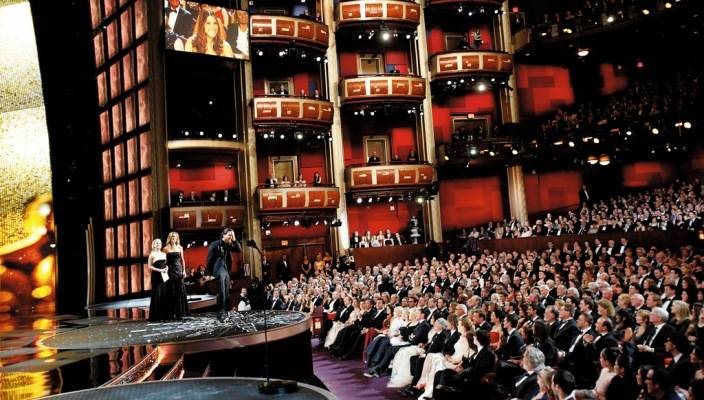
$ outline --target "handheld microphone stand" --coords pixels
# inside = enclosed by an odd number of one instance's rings
[[[269,370],[268,330],[267,314],[268,308],[265,304],[263,316],[264,316],[264,348],[265,352],[264,363],[264,370],[266,381],[259,384],[259,393],[264,394],[273,395],[291,393],[298,391],[298,386],[296,381],[290,380],[271,380]],[[263,260],[263,254],[254,240],[249,240],[245,243],[248,247],[253,248],[257,251]]]

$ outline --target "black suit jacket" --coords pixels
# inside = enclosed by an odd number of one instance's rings
[[[275,298],[277,299],[269,299],[268,304],[268,306],[267,306],[269,310],[282,310],[286,309],[286,305],[285,304],[280,298]]]
[[[469,388],[480,381],[482,377],[488,373],[495,371],[497,357],[488,347],[484,347],[475,355],[464,362],[463,363],[464,370],[460,373],[460,377],[463,386]]]
[[[335,320],[344,323],[348,320],[350,315],[354,308],[352,305],[349,306],[343,309],[336,315]]]
[[[377,316],[378,309],[373,309],[371,314],[369,320],[368,324],[363,326],[368,328],[372,327],[376,329],[382,329],[384,320],[386,319],[387,315],[386,310],[382,310]]]
[[[618,347],[618,342],[616,338],[610,331],[609,333],[605,334],[598,339],[594,344],[596,351],[597,349],[597,354],[600,354],[602,350],[607,348],[614,347]],[[598,361],[598,356],[597,359]]]
[[[230,244],[225,243],[222,239],[218,239],[210,244],[208,247],[208,251],[206,264],[206,270],[210,276],[214,276],[213,272],[219,267],[224,267],[228,273],[231,269],[232,262],[230,254],[232,252],[241,252],[242,248],[238,241],[234,241]]]
[[[554,341],[556,346],[561,350],[567,352],[575,337],[579,334],[579,330],[576,325],[574,319],[569,319],[568,321],[558,326],[555,331]]]
[[[645,344],[648,345],[654,349],[656,355],[661,356],[666,355],[665,347],[665,343],[668,338],[674,333],[674,328],[670,325],[666,323],[660,330],[654,338],[652,336],[656,333],[656,329],[654,326],[652,332],[647,340],[645,340]]]
[[[672,381],[674,383],[682,388],[687,388],[694,376],[696,369],[689,359],[687,355],[683,354],[677,362],[672,362],[666,370]]]
[[[432,339],[428,345],[427,349],[427,353],[438,353],[442,351],[444,347],[446,339],[449,335],[449,331],[444,330],[432,336]]]
[[[428,339],[428,334],[431,328],[430,324],[424,320],[411,329],[407,328],[402,328],[401,333],[405,340],[409,342],[413,345],[417,345],[421,343],[427,343]]]
[[[503,360],[519,357],[521,356],[521,349],[524,345],[524,341],[517,329],[510,334],[505,344],[497,350],[497,355]]]
[[[446,354],[454,354],[454,346],[461,336],[460,332],[456,330],[455,332],[448,336],[443,347],[443,353]]]
[[[174,25],[173,32],[185,39],[191,37],[194,33],[195,19],[191,13],[180,6],[177,16],[176,20]],[[169,12],[170,14],[170,8],[166,7],[164,13],[165,11],[165,17],[168,22]]]
[[[515,397],[519,399],[528,400],[532,399],[538,392],[539,388],[537,380],[537,373],[533,373],[530,375],[519,384],[515,386]],[[517,383],[526,375],[524,374],[518,377]]]

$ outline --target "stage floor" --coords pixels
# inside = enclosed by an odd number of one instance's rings
[[[150,300],[149,296],[142,298],[117,301],[102,303],[86,306],[86,310],[91,311],[96,311],[115,310],[137,308],[145,310],[149,310]],[[205,294],[201,295],[188,295],[189,310],[193,310],[208,307],[216,304],[217,296],[209,294]]]
[[[204,313],[185,318],[181,321],[153,322],[143,320],[131,321],[113,321],[103,324],[89,325],[82,328],[60,333],[41,340],[40,345],[50,348],[66,350],[89,349],[101,349],[150,344],[168,344],[177,345],[188,352],[188,347],[194,346],[201,351],[203,346],[208,346],[207,350],[215,350],[219,347],[227,348],[242,347],[262,343],[264,339],[264,311],[250,311],[246,312],[230,312],[230,319],[223,323],[217,321],[215,313]],[[266,311],[268,331],[268,340],[275,340],[301,333],[308,328],[308,315],[300,312],[286,311]]]
[[[257,378],[200,378],[198,379],[184,379],[172,381],[162,381],[106,387],[67,393],[46,398],[48,400],[99,400],[130,399],[151,400],[174,399],[202,400],[219,399],[236,399],[241,400],[270,399],[276,397],[284,397],[288,400],[332,400],[337,398],[330,393],[310,385],[299,383],[297,392],[275,396],[259,394],[258,386],[265,379]]]

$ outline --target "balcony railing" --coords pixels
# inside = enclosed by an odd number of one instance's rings
[[[499,74],[508,75],[513,72],[513,55],[504,52],[460,50],[462,51],[452,51],[435,54],[430,59],[430,71],[431,79],[445,78],[465,75],[478,74],[497,75]]]
[[[488,6],[501,7],[504,0],[426,0],[426,6],[439,6],[464,5],[468,4],[474,6]]]
[[[298,212],[322,210],[333,210],[338,208],[340,200],[340,189],[335,187],[310,186],[312,187],[292,187],[288,188],[278,187],[260,187],[257,191],[259,199],[259,209],[260,213],[277,213]]]
[[[433,166],[429,164],[389,164],[387,165],[375,165],[351,166],[346,169],[346,181],[348,190],[352,191],[362,189],[371,189],[397,187],[422,186],[431,186],[435,180],[435,171]]]
[[[239,226],[244,224],[245,210],[243,206],[183,206],[170,208],[170,225],[172,229],[184,231],[185,230],[214,229],[221,228],[228,226]]]
[[[411,1],[389,0],[353,0],[351,1],[341,1],[338,5],[336,11],[336,15],[338,23],[338,27],[342,28],[348,26],[357,24],[363,24],[369,22],[382,22],[415,27],[419,24],[421,8],[419,4]]]
[[[411,101],[422,102],[426,96],[425,87],[425,81],[422,77],[415,76],[392,74],[380,74],[341,79],[340,96],[343,104],[356,103],[387,102],[392,102],[397,101],[404,102]]]
[[[302,18],[270,15],[251,15],[251,41],[253,44],[262,43],[289,43],[292,41],[321,49],[327,49],[329,41],[329,32],[326,25],[316,21]]]
[[[331,125],[333,118],[333,104],[327,101],[304,97],[263,96],[254,98],[253,103],[254,114],[253,125],[289,124],[293,123],[300,124],[325,125]]]

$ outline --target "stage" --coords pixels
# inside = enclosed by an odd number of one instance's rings
[[[150,297],[146,297],[142,298],[116,301],[90,305],[85,308],[88,312],[127,309],[137,309],[148,310],[150,303]],[[216,305],[217,295],[203,294],[201,295],[188,295],[187,297],[190,310],[195,310],[205,308]]]

